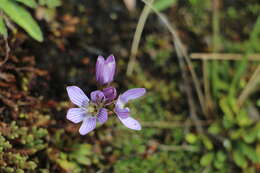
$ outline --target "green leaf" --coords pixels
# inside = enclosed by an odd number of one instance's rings
[[[212,150],[214,146],[213,145],[213,144],[210,139],[206,136],[205,135],[201,135],[201,138],[204,145],[208,150]]]
[[[77,157],[81,155],[84,156],[88,156],[92,154],[92,150],[91,152],[92,146],[88,144],[77,144],[79,145],[74,145],[73,148],[75,149],[72,153],[72,155]]]
[[[256,153],[256,150],[251,146],[242,142],[239,142],[238,145],[239,150],[253,162],[256,163],[260,161]]]
[[[48,7],[51,8],[55,8],[59,6],[61,6],[61,0],[48,0]]]
[[[70,162],[66,160],[61,159],[57,159],[56,161],[60,167],[66,171],[67,172],[72,172],[75,168],[76,167],[74,163],[72,162]]]
[[[247,131],[243,134],[243,138],[246,143],[252,143],[257,139],[257,135],[258,135],[260,129],[256,126],[256,127],[253,128],[248,131]]]
[[[12,1],[8,0],[0,0],[0,9],[1,9],[16,23],[20,26],[32,37],[38,41],[43,41],[43,38],[42,33],[39,26],[35,21],[27,10],[20,6],[16,3]]]
[[[247,132],[244,131],[246,130],[241,128],[239,129],[229,131],[230,138],[234,140],[235,138],[235,140],[240,139],[243,134]]]
[[[165,10],[166,9],[170,7],[177,2],[175,1],[177,0],[158,0],[154,3],[153,7],[154,5],[154,9],[155,8],[159,11]]]
[[[27,6],[32,8],[36,8],[37,6],[37,2],[36,4],[35,0],[14,0],[21,3]]]
[[[222,98],[219,102],[220,107],[222,110],[225,116],[226,117],[231,121],[235,120],[234,119],[234,114],[231,108],[230,109],[230,105],[227,99],[228,98]]]
[[[242,127],[251,125],[253,122],[249,117],[249,116],[245,109],[241,109],[236,117],[236,122],[237,120],[238,125]]]
[[[212,135],[216,135],[220,133],[221,131],[221,126],[218,122],[214,122],[216,123],[211,124],[209,128],[208,129],[209,133],[214,134]]]
[[[91,161],[88,157],[84,156],[80,155],[82,156],[77,156],[79,157],[75,158],[77,162],[83,165],[87,165],[85,166],[91,165]]]
[[[2,16],[0,16],[0,35],[4,35],[2,36],[7,37],[7,35],[8,35],[6,26]]]
[[[210,165],[214,157],[214,153],[213,152],[209,152],[211,153],[208,153],[202,156],[201,160],[200,158],[200,163],[202,166],[206,166]]]
[[[260,100],[259,98],[256,102],[257,107],[260,107]]]
[[[190,144],[194,144],[197,140],[197,136],[191,133],[188,133],[185,137],[186,141],[190,143]]]
[[[235,162],[238,166],[242,168],[246,168],[247,166],[247,161],[242,153],[238,150],[237,150],[233,152],[233,158]]]
[[[45,5],[49,8],[55,8],[61,5],[61,0],[40,0],[38,1],[40,5]]]
[[[216,155],[217,160],[221,162],[225,162],[225,161],[227,157],[227,155],[222,151],[218,151]]]
[[[219,160],[214,160],[214,167],[220,170],[221,169],[224,167],[224,162],[218,161]]]

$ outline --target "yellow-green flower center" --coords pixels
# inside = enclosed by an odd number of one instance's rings
[[[91,103],[86,107],[87,113],[88,114],[89,114],[93,116],[96,116],[99,110],[98,106],[95,104]]]

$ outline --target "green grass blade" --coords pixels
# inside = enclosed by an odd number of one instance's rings
[[[25,5],[26,6],[33,8],[36,8],[37,6],[37,2],[36,4],[35,0],[14,0]]]
[[[39,26],[26,9],[20,6],[16,3],[12,1],[8,0],[0,0],[0,9],[4,11],[11,19],[21,27],[33,38],[38,41],[43,41],[43,38],[42,33]]]
[[[2,16],[0,16],[0,35],[4,35],[2,36],[7,37],[8,35],[6,26],[4,20]]]
[[[170,7],[178,1],[175,0],[157,0],[154,4],[153,6],[155,6],[153,7],[159,11],[162,11]]]

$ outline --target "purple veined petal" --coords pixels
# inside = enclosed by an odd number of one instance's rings
[[[110,55],[106,60],[104,65],[103,68],[103,84],[109,83],[113,81],[114,76],[116,67],[116,64],[115,59],[113,55]]]
[[[113,55],[109,55],[111,56],[107,57],[106,61],[104,62],[108,64],[109,63],[113,63],[114,66],[115,64],[115,59]]]
[[[65,89],[67,89],[67,92],[69,97],[71,101],[71,102],[80,107],[84,107],[88,104],[89,100],[88,98],[80,88],[76,86],[69,86]]]
[[[115,108],[119,108],[123,109],[125,104],[126,103],[123,103],[121,99],[121,95],[119,95],[119,96],[115,103]]]
[[[103,84],[103,76],[102,78],[103,73],[103,69],[105,61],[104,57],[102,56],[98,56],[96,64],[96,79],[99,83]]]
[[[85,117],[83,120],[83,122],[80,127],[79,129],[79,133],[82,135],[85,135],[95,129],[96,125],[96,117]]]
[[[91,95],[91,101],[93,101],[94,103],[98,103],[97,104],[102,102],[105,98],[104,93],[102,91],[98,90],[91,92],[90,97]]]
[[[134,130],[141,130],[141,126],[139,122],[133,118],[129,116],[130,117],[126,118],[123,119],[118,116],[118,117],[125,127],[126,125],[126,127],[131,129]]]
[[[113,87],[108,87],[104,89],[103,88],[103,92],[105,96],[105,99],[110,102],[111,101],[112,101],[116,98],[117,94],[117,92],[115,88]]]
[[[119,98],[121,103],[124,104],[125,104],[130,100],[136,99],[144,95],[146,92],[145,88],[133,88],[135,89],[130,89],[125,92],[121,95],[120,94],[120,98]]]
[[[108,118],[108,114],[107,109],[103,108],[102,107],[99,111],[97,116],[98,122],[102,124],[106,122]]]
[[[74,123],[78,123],[82,121],[83,121],[83,120],[86,115],[86,111],[84,109],[80,108],[70,108],[67,113],[66,118]]]
[[[115,72],[116,67],[116,63],[115,58],[113,55],[111,55],[106,59],[105,64],[107,66],[111,69],[112,75],[113,77]]]
[[[130,115],[130,109],[128,108],[121,108],[117,106],[115,106],[115,111],[114,109],[115,112],[118,116],[119,117],[122,119],[128,118]]]

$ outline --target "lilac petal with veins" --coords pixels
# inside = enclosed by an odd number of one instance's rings
[[[114,76],[116,67],[116,64],[115,59],[113,55],[110,55],[107,59],[105,63],[105,67],[103,72],[104,74],[104,79],[105,83],[109,83],[113,81]]]
[[[141,126],[139,122],[133,118],[129,116],[130,117],[126,118],[123,119],[118,116],[118,117],[123,124],[128,128],[132,129],[133,130],[141,130]]]
[[[81,108],[70,108],[67,113],[66,118],[74,123],[78,123],[82,121],[86,115],[86,110],[85,110]]]
[[[105,61],[104,57],[100,56],[99,55],[96,63],[96,80],[101,83],[102,79],[103,81],[102,77],[103,73],[103,69]]]
[[[135,89],[130,89],[125,92],[121,95],[120,96],[120,102],[122,102],[122,104],[126,104],[127,102],[131,100],[136,99],[144,95],[146,92],[145,88],[133,88]]]
[[[98,90],[91,92],[90,97],[91,95],[91,101],[93,101],[94,103],[98,103],[97,104],[102,102],[105,98],[105,96],[103,92],[99,90]]]
[[[67,92],[69,97],[71,101],[71,102],[80,107],[84,107],[88,104],[89,100],[88,98],[80,88],[76,86],[69,86],[65,89],[67,89]]]
[[[130,112],[129,108],[121,108],[117,106],[115,108],[115,112],[118,116],[119,117],[123,119],[128,118],[130,116]]]
[[[83,122],[80,127],[79,129],[79,133],[82,135],[85,135],[95,129],[96,125],[96,117],[85,117],[83,120]]]
[[[107,109],[103,108],[102,107],[99,111],[97,116],[98,122],[102,124],[106,122],[108,118],[108,114]]]

